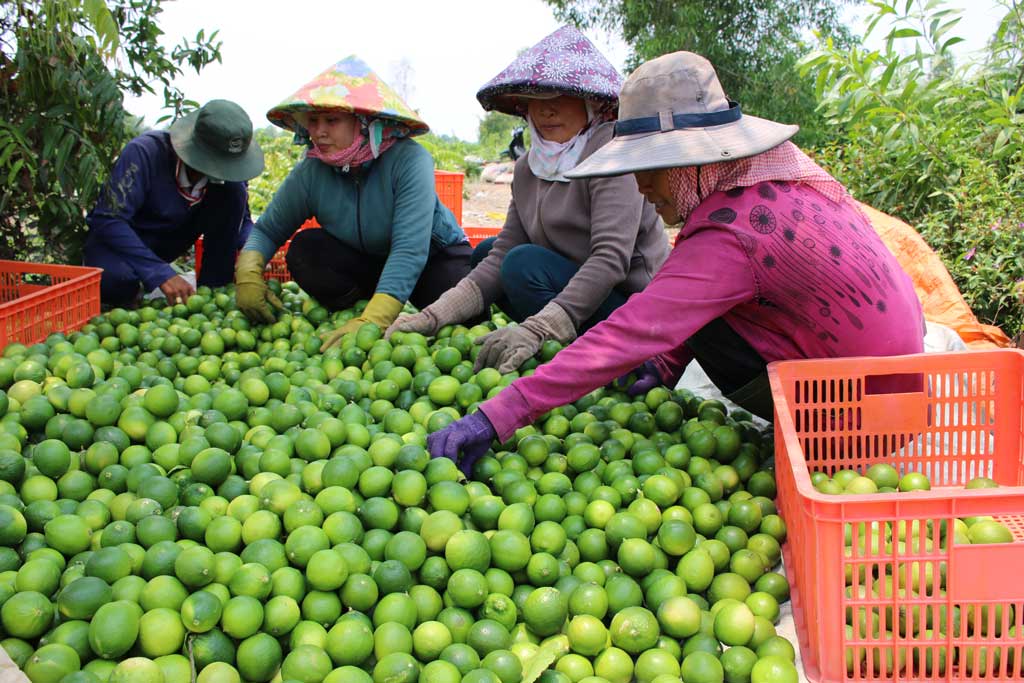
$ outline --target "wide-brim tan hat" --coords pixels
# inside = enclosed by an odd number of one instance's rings
[[[640,66],[628,77],[620,93],[619,115],[614,138],[565,175],[572,178],[622,175],[638,171],[702,165],[750,157],[778,146],[797,133],[800,126],[782,124],[742,113],[738,104],[727,99],[711,63],[706,59],[693,53],[681,51],[659,57]]]

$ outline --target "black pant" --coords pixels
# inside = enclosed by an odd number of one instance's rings
[[[351,307],[358,299],[370,297],[375,290],[387,258],[370,255],[351,248],[322,229],[299,231],[292,239],[286,258],[288,269],[296,283],[328,310],[340,310]],[[409,299],[420,310],[436,301],[440,295],[455,285],[469,273],[472,248],[466,242],[432,250]]]
[[[749,343],[731,328],[724,319],[718,318],[705,325],[685,343],[709,378],[727,398],[751,412],[767,420],[773,420],[772,400],[766,372],[767,363]]]

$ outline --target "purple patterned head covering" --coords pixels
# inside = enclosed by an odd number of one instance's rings
[[[605,104],[613,115],[617,107],[618,96],[624,80],[603,54],[575,27],[563,26],[520,55],[507,67],[478,91],[477,98],[485,110],[496,110],[517,116],[523,113],[514,96],[531,95],[570,95]]]

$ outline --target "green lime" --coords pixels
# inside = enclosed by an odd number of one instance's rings
[[[139,633],[142,610],[137,604],[124,600],[116,600],[99,607],[90,623],[89,634],[89,642],[94,652],[104,659],[116,659],[128,652],[135,643]]]
[[[187,629],[194,633],[203,633],[208,631],[218,624],[222,616],[223,606],[220,600],[212,593],[200,590],[189,595],[181,605],[180,612],[182,621]]]

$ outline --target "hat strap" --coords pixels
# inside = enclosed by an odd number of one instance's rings
[[[620,120],[616,122],[613,135],[617,136],[695,128],[703,128],[731,123],[739,120],[742,116],[739,103],[729,101],[729,109],[699,114],[675,114],[671,116],[671,125],[667,125],[669,117],[659,115]]]

